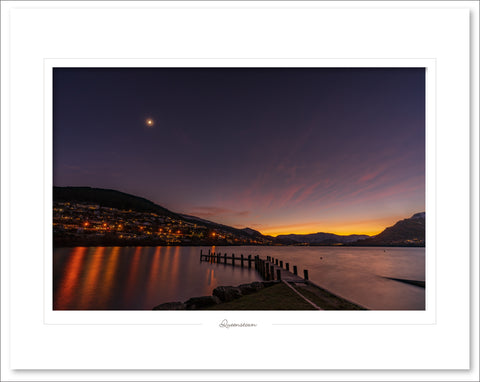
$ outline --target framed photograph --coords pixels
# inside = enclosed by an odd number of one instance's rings
[[[425,89],[435,75],[434,62],[333,60],[211,60],[155,61],[131,62],[132,67],[105,67],[105,62],[63,62],[47,61],[45,76],[53,91],[46,96],[52,101],[53,150],[53,199],[49,192],[46,207],[53,201],[53,257],[45,269],[54,271],[46,290],[53,290],[52,299],[46,298],[46,311],[67,310],[95,311],[116,310],[245,310],[252,311],[287,310],[340,310],[427,311],[425,290],[426,110],[429,104],[430,121],[434,121],[434,91]],[[377,206],[400,211],[408,218],[386,216],[385,220],[372,217]],[[358,215],[349,222],[341,222],[339,216]],[[429,293],[435,294],[434,277],[430,278]]]
[[[2,174],[10,180],[6,191],[8,242],[1,247],[9,256],[2,259],[3,301],[8,301],[8,378],[23,379],[31,369],[40,377],[54,376],[57,369],[67,381],[73,370],[83,370],[85,380],[116,379],[125,371],[127,380],[231,378],[233,369],[244,379],[287,378],[356,379],[349,371],[390,379],[389,370],[454,370],[471,378],[471,297],[469,240],[453,240],[469,231],[470,44],[469,8],[401,7],[350,8],[348,3],[291,2],[202,2],[84,3],[9,6],[6,26],[9,51],[7,120],[2,118],[2,153]]]

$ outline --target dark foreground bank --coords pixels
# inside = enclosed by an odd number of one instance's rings
[[[214,289],[212,296],[193,297],[184,302],[170,302],[161,304],[153,308],[153,310],[319,310],[366,310],[365,308],[333,294],[322,288],[310,282],[288,284],[281,281],[265,281],[235,286],[221,286]]]

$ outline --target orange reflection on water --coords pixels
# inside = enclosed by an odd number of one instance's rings
[[[206,279],[204,284],[203,282],[203,290],[201,294],[204,295],[210,295],[212,290],[216,288],[218,285],[218,278],[217,280],[215,269],[211,268],[206,270]]]
[[[172,288],[174,289],[178,288],[179,282],[179,276],[180,256],[180,247],[175,247],[175,248],[172,260],[172,264],[170,268],[170,275]]]
[[[82,269],[82,264],[86,255],[87,247],[76,247],[65,268],[65,275],[58,289],[54,303],[54,309],[68,309],[75,293]]]
[[[171,247],[165,247],[165,253],[162,257],[161,266],[161,271],[160,278],[163,280],[167,280],[169,276],[169,271],[170,255]]]
[[[214,269],[210,269],[206,271],[208,272],[207,276],[207,281],[208,285],[214,288],[217,286],[218,281],[215,274],[215,270]]]
[[[129,296],[133,293],[139,272],[138,271],[139,265],[141,258],[142,247],[136,247],[135,252],[132,258],[127,280],[126,285],[126,295]]]
[[[157,277],[159,273],[161,253],[161,247],[157,247],[153,256],[152,263],[151,265],[147,283],[147,298],[153,293],[155,288],[156,282],[155,282]]]
[[[99,289],[99,300],[100,306],[104,306],[109,297],[112,290],[115,275],[117,266],[119,261],[120,253],[120,247],[114,247],[109,255],[106,256],[106,263],[104,271],[105,274],[102,281],[101,286]]]
[[[105,259],[104,252],[106,247],[97,247],[94,252],[91,256],[86,266],[86,272],[80,294],[81,298],[80,307],[86,307],[90,306],[95,294],[96,286],[98,284],[99,280],[100,273],[102,269],[102,263]]]

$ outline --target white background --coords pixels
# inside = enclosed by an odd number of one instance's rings
[[[474,24],[473,34],[478,36],[478,4],[471,2],[370,2],[240,3],[74,2],[28,3],[2,2],[2,380],[55,380],[262,379],[281,380],[298,379],[355,380],[359,379],[478,380],[478,363],[469,363],[478,356],[478,342],[469,340],[478,336],[478,257],[470,258],[469,237],[469,209],[478,207],[477,195],[469,204],[470,139],[478,144],[478,109],[473,110],[475,132],[470,132],[469,90],[478,101],[478,85],[470,89],[469,75],[475,85],[478,80],[478,58],[470,70],[470,22]],[[436,213],[435,274],[436,280],[436,318],[433,324],[325,325],[273,326],[266,323],[253,328],[219,329],[217,319],[202,321],[203,325],[60,325],[44,324],[44,239],[48,230],[44,223],[44,197],[48,195],[48,154],[44,150],[49,127],[44,130],[44,59],[183,58],[278,59],[282,58],[389,59],[427,59],[435,61],[436,81],[436,160],[427,162],[428,171],[436,168],[436,187],[427,191],[435,196],[436,205],[427,208],[427,214]],[[300,374],[296,372],[163,372],[65,371],[57,373],[37,369],[123,369],[129,369],[410,369],[431,371],[401,372],[322,371]],[[226,317],[232,322],[255,321],[246,311]],[[472,153],[478,172],[478,150]],[[457,369],[437,374],[434,369]],[[478,176],[472,188],[478,193]]]

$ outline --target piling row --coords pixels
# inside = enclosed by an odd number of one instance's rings
[[[290,271],[290,264],[285,262],[285,268],[282,260],[269,256],[265,259],[260,258],[257,254],[253,258],[250,254],[246,259],[242,253],[238,259],[233,253],[229,257],[227,253],[223,254],[219,252],[212,252],[208,249],[208,254],[204,254],[202,249],[200,252],[200,261],[208,261],[216,263],[230,264],[235,267],[237,262],[243,268],[247,262],[248,268],[251,268],[253,263],[256,270],[264,280],[282,280],[282,273],[289,279],[301,281],[303,280],[298,276],[297,266],[293,265],[293,275]],[[305,269],[303,275],[303,279],[308,281],[308,270]]]
[[[240,258],[234,256],[236,255],[232,253],[229,257],[227,253],[222,254],[221,252],[211,252],[209,249],[208,254],[203,254],[203,250],[200,251],[200,261],[209,261],[213,263],[221,263],[226,264],[230,263],[230,264],[235,266],[237,261],[241,267],[244,267],[246,262],[249,268],[251,268],[253,260],[252,255],[249,255],[245,258],[243,254],[240,255]]]

